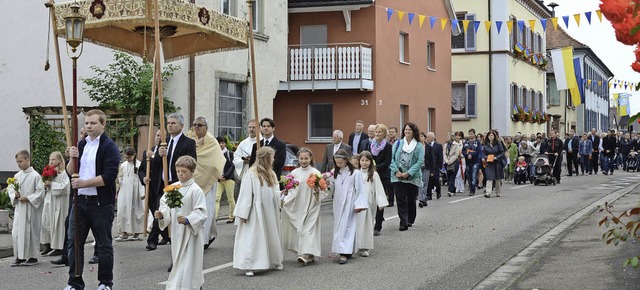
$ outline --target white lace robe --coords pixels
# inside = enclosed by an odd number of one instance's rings
[[[31,166],[29,168],[18,172],[14,176],[19,184],[19,192],[22,197],[28,197],[28,202],[20,202],[16,197],[16,192],[12,186],[9,186],[8,191],[10,197],[12,197],[12,201],[14,208],[14,215],[12,235],[14,256],[15,258],[22,259],[37,258],[39,255],[41,224],[42,220],[42,211],[44,199],[44,185],[40,175]]]

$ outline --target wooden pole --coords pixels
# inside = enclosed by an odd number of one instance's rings
[[[254,52],[254,36],[253,32],[254,28],[253,17],[253,4],[254,0],[247,0],[248,9],[249,13],[249,36],[250,56],[251,70],[252,88],[252,92],[254,107],[254,117],[259,123],[258,110],[258,99],[256,79],[256,74]],[[256,140],[256,150],[260,149],[260,132]]]
[[[147,154],[145,154],[147,164],[146,169],[146,178],[150,181],[151,162],[151,158],[146,155],[151,151],[151,145],[154,140],[154,134],[155,136],[154,127],[155,109],[156,87],[156,75],[158,70],[156,64],[159,63],[159,52],[156,48],[154,55],[154,68],[152,80],[152,90],[151,94],[150,115],[148,139]],[[147,220],[148,222],[149,202],[149,188],[150,183],[145,185],[145,206],[144,223],[143,236],[147,236],[148,232],[147,227],[148,227]]]

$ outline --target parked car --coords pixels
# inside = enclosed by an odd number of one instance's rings
[[[281,174],[286,176],[287,175],[291,173],[294,169],[298,167],[299,163],[298,164],[297,153],[299,149],[297,145],[286,143],[286,154],[285,165],[282,170]]]

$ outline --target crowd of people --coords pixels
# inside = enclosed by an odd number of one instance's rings
[[[15,207],[14,225],[12,234],[15,260],[10,266],[31,266],[37,264],[39,256],[61,256],[50,263],[69,265],[68,289],[83,289],[84,244],[90,231],[95,239],[94,254],[89,263],[98,263],[98,289],[111,289],[113,282],[113,240],[121,242],[142,240],[145,222],[150,230],[145,250],[154,251],[159,245],[172,244],[167,289],[200,289],[204,283],[202,268],[204,252],[217,237],[217,219],[222,195],[226,193],[229,204],[228,223],[237,226],[232,267],[244,271],[246,276],[254,276],[255,271],[283,269],[284,250],[294,251],[302,265],[313,264],[321,253],[321,228],[320,207],[324,199],[331,198],[333,206],[333,229],[331,253],[339,264],[346,264],[355,253],[367,258],[374,248],[374,237],[381,234],[385,208],[395,206],[399,217],[399,231],[407,231],[416,221],[417,207],[427,206],[433,195],[441,199],[441,184],[445,183],[449,197],[467,191],[471,195],[483,188],[485,197],[500,196],[502,183],[525,175],[524,182],[532,180],[536,173],[533,163],[537,156],[546,156],[552,166],[551,176],[560,183],[563,155],[567,162],[568,176],[597,173],[600,162],[603,174],[612,174],[616,166],[636,169],[640,142],[635,135],[618,135],[613,131],[601,136],[594,130],[580,138],[570,131],[563,142],[552,129],[548,135],[500,136],[496,130],[477,134],[472,128],[466,133],[453,131],[443,143],[437,142],[433,132],[421,132],[414,123],[408,122],[400,129],[372,123],[364,133],[364,122],[358,121],[345,144],[343,131],[336,130],[318,165],[314,164],[314,153],[307,147],[300,148],[297,153],[299,166],[289,174],[281,176],[285,161],[286,144],[274,136],[275,122],[271,119],[251,120],[248,125],[248,135],[233,152],[228,149],[226,138],[210,135],[206,118],[196,117],[188,133],[184,133],[184,118],[177,112],[168,116],[165,141],[160,131],[156,132],[154,147],[141,155],[147,160],[137,161],[135,149],[126,148],[121,156],[115,143],[105,134],[106,116],[101,110],[87,111],[82,141],[63,152],[50,153],[48,172],[41,175],[30,166],[30,153],[24,149],[15,155],[19,170],[8,190]],[[114,218],[119,234],[114,240],[112,230]],[[237,200],[234,194],[236,181],[241,182]],[[179,192],[178,204],[167,192]],[[72,189],[77,189],[78,199],[73,201]],[[148,206],[149,219],[145,220],[145,201]]]

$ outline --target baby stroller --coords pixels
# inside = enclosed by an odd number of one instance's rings
[[[555,185],[557,180],[552,176],[552,172],[553,166],[549,162],[549,158],[545,155],[540,155],[536,158],[535,165],[535,174],[534,185],[539,185],[537,184],[543,183],[547,186],[551,184]]]
[[[631,171],[635,171],[634,172],[638,170],[638,164],[639,162],[638,157],[638,153],[636,152],[631,152],[627,155],[626,162],[626,168],[627,172]]]
[[[522,183],[526,184],[529,179],[529,173],[530,157],[528,158],[526,157],[530,155],[520,155],[525,158],[524,160],[526,163],[526,167],[525,165],[524,169],[520,167],[516,167],[514,171],[514,183],[518,184],[518,185]]]

